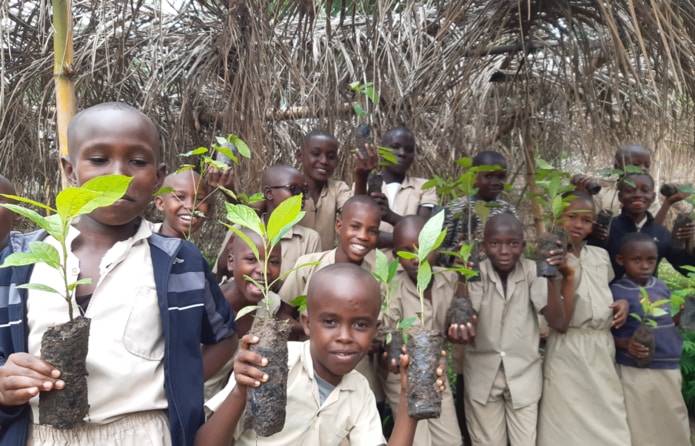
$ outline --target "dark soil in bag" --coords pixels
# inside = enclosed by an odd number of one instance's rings
[[[407,369],[407,381],[406,390],[408,414],[416,420],[432,418],[438,418],[441,413],[441,394],[436,384],[436,369],[439,365],[443,341],[442,333],[438,330],[426,330],[419,327],[410,331],[408,335],[407,352],[409,356],[409,361]]]
[[[259,436],[267,437],[281,431],[285,423],[287,398],[288,359],[287,341],[290,333],[290,325],[285,321],[280,321],[273,319],[256,319],[249,333],[259,338],[259,343],[248,346],[250,350],[268,359],[268,366],[258,368],[268,375],[269,380],[257,388],[248,388],[244,422],[244,429],[253,429]]]
[[[43,360],[49,363],[61,371],[60,379],[65,382],[65,387],[60,390],[54,390],[40,393],[39,406],[39,423],[52,426],[59,429],[69,429],[82,422],[89,410],[88,399],[86,359],[88,350],[89,334],[91,320],[83,317],[77,317],[72,321],[50,328],[44,333],[41,343],[41,356]]]
[[[649,354],[644,358],[636,358],[636,362],[640,367],[645,367],[651,363],[652,361],[655,349],[655,340],[653,330],[647,325],[643,323],[635,332],[633,336],[634,340],[639,343],[649,348]]]
[[[688,239],[688,240],[676,238],[677,234],[679,230],[685,227],[693,221],[689,213],[681,213],[677,215],[672,228],[670,245],[672,249],[681,250],[688,249],[691,253],[693,246],[692,240]]]
[[[561,230],[555,230],[555,231],[542,234],[538,239],[538,256],[536,261],[537,273],[538,277],[552,278],[558,275],[558,271],[557,266],[548,264],[546,260],[550,255],[551,251],[563,249],[563,253],[566,252],[567,236],[565,232]],[[557,244],[559,240],[560,245]]]
[[[403,334],[402,330],[388,330],[387,335],[384,340],[384,348],[387,354],[387,363],[389,366],[392,364],[392,360],[395,360],[396,367],[400,365],[400,355],[402,352],[402,346],[404,345]],[[388,334],[392,335],[389,338]]]
[[[452,301],[447,311],[445,321],[445,326],[448,327],[453,324],[464,325],[472,322],[472,318],[476,313],[469,298],[462,296],[456,296]]]

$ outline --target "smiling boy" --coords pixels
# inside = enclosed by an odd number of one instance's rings
[[[303,343],[289,343],[286,420],[282,431],[269,437],[259,437],[250,429],[245,429],[240,421],[246,404],[248,387],[260,387],[268,378],[262,368],[269,360],[248,350],[248,344],[258,342],[258,338],[246,335],[234,366],[234,378],[221,394],[207,405],[216,412],[200,430],[196,438],[196,444],[207,446],[226,445],[307,445],[338,446],[348,439],[350,446],[373,446],[386,444],[382,434],[381,423],[374,398],[365,379],[353,369],[368,352],[379,325],[378,318],[381,301],[379,283],[367,272],[353,264],[343,263],[329,266],[316,273],[308,289],[306,313],[302,315],[302,324],[309,340]],[[411,445],[417,421],[406,415],[398,418],[388,445]],[[402,414],[407,414],[405,387],[402,383],[400,409]],[[438,386],[444,385],[440,378]]]
[[[104,103],[87,109],[75,115],[68,129],[69,155],[61,160],[68,181],[75,187],[102,175],[119,174],[133,178],[123,198],[110,206],[98,209],[74,222],[68,234],[69,253],[67,260],[68,282],[90,278],[91,283],[81,283],[76,289],[75,305],[92,320],[87,358],[89,414],[84,423],[66,431],[38,424],[38,393],[63,388],[60,371],[40,359],[40,338],[47,327],[68,321],[67,302],[41,290],[16,289],[16,285],[31,283],[60,288],[64,282],[58,273],[44,264],[0,269],[0,302],[4,302],[0,320],[0,444],[15,446],[31,441],[35,444],[99,444],[104,437],[121,445],[139,445],[147,437],[153,445],[190,444],[204,417],[202,411],[204,359],[223,350],[229,358],[236,347],[233,316],[199,251],[190,243],[153,234],[141,216],[162,181],[165,167],[160,161],[159,135],[155,123],[136,109],[123,103]],[[28,235],[12,233],[10,243],[1,255],[3,259],[12,252],[26,252],[31,241],[41,239],[57,247],[57,242],[41,230]],[[200,343],[206,344],[201,355]]]
[[[154,203],[158,210],[164,213],[163,222],[159,225],[154,225],[153,229],[161,234],[178,238],[189,239],[193,233],[198,231],[211,210],[210,202],[206,200],[208,194],[207,185],[201,179],[199,174],[191,170],[169,174],[164,180],[163,187],[171,187],[172,191],[155,197]]]

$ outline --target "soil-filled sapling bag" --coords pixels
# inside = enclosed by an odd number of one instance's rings
[[[649,349],[647,356],[643,358],[635,358],[635,361],[639,366],[644,367],[648,366],[652,361],[655,350],[655,341],[653,329],[645,323],[642,323],[633,335],[633,339]]]
[[[550,251],[562,250],[563,254],[566,254],[567,236],[565,232],[557,227],[555,231],[542,234],[538,239],[538,256],[536,262],[538,277],[552,278],[558,275],[558,271],[557,266],[548,264],[546,259],[550,257]]]
[[[417,420],[440,417],[441,411],[441,394],[436,383],[437,379],[436,370],[439,365],[443,343],[442,333],[438,330],[414,329],[408,333],[407,351],[409,355],[409,360],[407,370],[407,381],[406,390],[408,415]]]

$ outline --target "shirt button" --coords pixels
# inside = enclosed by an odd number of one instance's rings
[[[79,273],[79,269],[77,268],[72,268],[71,273],[75,275]]]
[[[505,357],[506,353],[505,355],[505,352],[500,352],[500,356],[503,357]]]

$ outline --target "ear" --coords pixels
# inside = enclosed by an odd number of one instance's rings
[[[297,149],[295,156],[296,156],[296,160],[300,163],[302,162],[303,158],[303,150],[301,146],[299,149]]]
[[[159,196],[154,197],[154,204],[156,208],[160,211],[164,211],[164,204],[163,206],[164,201],[162,197],[162,195],[157,195]]]
[[[68,182],[71,186],[78,186],[78,181],[76,175],[75,169],[69,157],[65,156],[61,158],[61,165],[63,169],[65,175]]]
[[[234,257],[232,253],[230,251],[227,256],[227,270],[231,273],[233,273],[234,267]]]
[[[618,265],[623,266],[625,265],[625,262],[623,257],[621,254],[617,254],[615,258],[616,262]]]
[[[336,218],[335,229],[336,234],[340,234],[341,232],[342,225],[342,221],[340,217]]]
[[[300,320],[304,330],[306,336],[309,337],[310,335],[310,320],[307,312],[303,310],[300,314]]]
[[[157,173],[157,179],[156,184],[154,188],[153,193],[157,191],[158,189],[162,187],[163,182],[166,175],[167,169],[166,164],[162,163],[158,166]]]
[[[273,197],[273,193],[271,188],[269,186],[265,186],[263,190],[263,195],[265,200],[270,201],[272,201]]]

